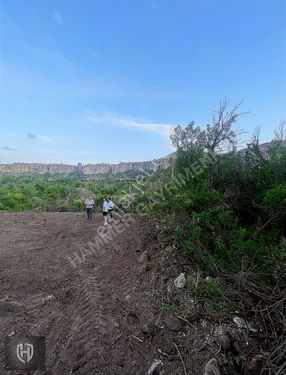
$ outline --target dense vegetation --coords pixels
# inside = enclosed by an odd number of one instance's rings
[[[215,272],[217,267],[233,272],[238,272],[243,269],[256,274],[262,280],[275,284],[282,281],[285,271],[286,249],[285,245],[286,223],[286,146],[280,142],[273,142],[269,147],[267,154],[263,154],[256,143],[250,144],[245,152],[225,155],[212,162],[207,158],[193,175],[186,172],[192,168],[192,157],[188,151],[179,150],[172,179],[171,172],[165,172],[150,185],[145,193],[138,197],[142,208],[144,205],[147,211],[151,209],[158,213],[174,236],[174,240],[182,247],[194,262],[195,266],[199,266],[207,272]]]
[[[79,176],[65,177],[59,175],[55,176],[24,175],[16,176],[5,175],[1,177],[0,192],[0,210],[16,211],[16,212],[28,210],[49,211],[81,211],[84,207],[83,203],[85,198],[91,195],[96,199],[97,207],[100,207],[104,196],[111,195],[115,200],[119,200],[122,192],[126,190],[130,183],[128,179],[116,181],[115,183],[112,181],[100,181],[96,182],[87,180]]]

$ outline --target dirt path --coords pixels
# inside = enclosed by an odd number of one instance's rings
[[[133,222],[112,240],[86,257],[85,261],[74,268],[66,256],[75,257],[74,253],[81,253],[80,247],[85,248],[89,241],[94,241],[97,229],[102,223],[102,216],[96,216],[93,223],[87,223],[83,214],[56,213],[25,213],[17,214],[1,213],[0,220],[0,261],[1,301],[9,305],[10,312],[1,317],[0,330],[2,338],[10,334],[46,336],[46,370],[40,374],[144,374],[156,356],[156,349],[149,340],[144,340],[142,333],[143,323],[153,318],[146,290],[149,281],[146,277],[147,251],[141,245],[145,244],[142,234],[144,225],[150,226],[144,219],[133,215]],[[3,340],[1,340],[0,355],[0,374],[13,373],[5,367]]]

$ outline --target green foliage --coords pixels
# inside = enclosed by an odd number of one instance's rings
[[[233,356],[233,360],[236,365],[241,368],[245,362],[246,361],[246,357],[242,355],[235,355],[237,356]]]
[[[83,203],[82,199],[78,198],[73,198],[72,202],[71,203],[71,210],[73,211],[77,211],[81,210],[82,206],[83,208]]]
[[[222,292],[220,288],[219,289],[219,284],[217,279],[209,278],[209,280],[208,278],[204,284],[198,289],[198,293],[205,297],[213,298],[220,297],[222,296]]]
[[[0,187],[0,210],[17,211],[22,211],[34,209],[41,211],[80,211],[84,207],[83,203],[85,198],[91,195],[95,197],[97,205],[101,207],[103,199],[106,195],[111,195],[115,202],[118,202],[122,196],[124,191],[128,191],[130,180],[108,182],[100,181],[96,183],[94,182],[85,180],[78,176],[70,177],[44,175],[40,176],[36,175],[23,175],[18,177],[8,176],[1,176]]]
[[[186,287],[193,297],[194,295],[196,299],[201,302],[206,312],[212,315],[215,315],[220,318],[224,318],[227,313],[230,303],[230,302],[225,293],[222,286],[220,284],[220,280],[217,278],[211,278],[209,277],[198,285],[197,286],[195,282],[191,276],[189,276],[186,281]]]
[[[262,198],[262,202],[260,206],[260,208],[270,216],[276,219],[278,218],[282,219],[285,217],[286,213],[286,185],[278,185],[268,190],[263,194]]]
[[[250,143],[244,151],[217,156],[215,160],[208,159],[198,144],[191,143],[185,149],[179,148],[174,168],[155,175],[135,198],[136,203],[144,204],[148,211],[156,214],[163,219],[165,228],[170,232],[179,248],[183,249],[195,267],[209,275],[217,275],[219,269],[232,273],[248,270],[258,276],[262,283],[274,285],[282,283],[284,271],[286,267],[285,245],[282,239],[286,237],[286,146],[280,142],[272,142],[266,150],[261,150],[257,142]],[[199,159],[200,168],[193,168]],[[196,132],[194,127],[189,131]],[[143,208],[138,204],[137,208]]]
[[[177,306],[173,305],[169,305],[165,307],[166,311],[167,313],[168,311],[168,313],[176,315],[179,314],[179,310]]]
[[[21,211],[24,206],[24,195],[22,192],[15,190],[11,190],[13,191],[7,191],[1,192],[1,206],[5,209],[9,209],[17,211]]]
[[[275,284],[283,281],[283,272],[276,271],[286,267],[285,258],[285,250],[281,249],[280,238],[285,237],[286,195],[286,162],[285,153],[286,147],[274,142],[270,146],[271,152],[263,155],[256,143],[249,145],[246,152],[231,154],[220,157],[217,163],[207,167],[199,178],[194,178],[180,190],[181,196],[189,197],[191,204],[183,211],[184,220],[175,224],[174,233],[174,238],[184,249],[196,266],[208,273],[216,273],[218,269],[223,269],[229,272],[238,272],[242,269],[246,269],[259,275],[262,282]],[[177,165],[176,173],[180,173],[182,162]]]
[[[188,278],[187,276],[186,282],[186,286],[187,290],[191,291],[189,292],[194,292],[196,288],[196,285],[193,279],[193,277],[189,276]]]

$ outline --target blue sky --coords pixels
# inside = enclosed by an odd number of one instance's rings
[[[280,120],[286,118],[286,0],[63,0],[59,1],[27,0],[1,0],[1,109],[0,162],[42,162],[87,163],[147,160],[163,156],[173,151],[168,138],[171,126],[178,124],[184,125],[193,120],[202,126],[211,120],[211,115],[217,108],[221,98],[227,97],[233,105],[244,99],[241,110],[251,112],[241,118],[237,126],[250,133],[260,125],[262,142],[269,140]]]

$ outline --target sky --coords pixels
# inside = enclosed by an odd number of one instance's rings
[[[151,160],[173,152],[169,137],[172,127],[179,124],[185,126],[192,121],[203,127],[211,121],[213,112],[218,108],[221,99],[227,98],[231,106],[243,100],[240,109],[249,113],[240,117],[236,129],[243,129],[246,140],[259,125],[262,142],[270,140],[280,120],[286,119],[286,0],[52,0],[1,0],[1,44],[0,67],[1,78],[0,137],[0,159],[2,163],[23,162],[64,163],[68,164]]]

